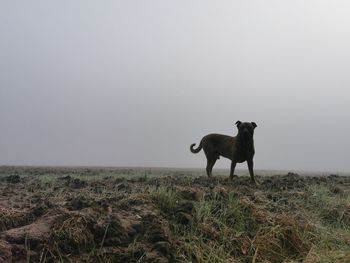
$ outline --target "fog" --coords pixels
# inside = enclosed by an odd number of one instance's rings
[[[189,150],[190,143],[198,143],[205,134],[212,132],[233,135],[237,133],[236,120],[256,122],[258,126],[255,131],[255,168],[262,169],[349,172],[350,125],[349,121],[350,51],[350,1],[298,0],[290,1],[105,1],[0,1],[0,165],[76,165],[111,166],[206,167],[204,153],[192,154]],[[229,162],[222,159],[215,166],[229,168]],[[237,168],[247,168],[245,163]]]

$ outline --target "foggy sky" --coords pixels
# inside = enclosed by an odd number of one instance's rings
[[[0,1],[0,165],[76,165],[205,167],[204,152],[195,155],[189,152],[189,144],[199,142],[203,135],[211,132],[235,135],[238,129],[233,124],[238,120],[256,122],[258,126],[255,131],[255,169],[272,169],[334,171],[350,171],[349,151],[350,143],[349,101],[350,95],[350,2],[313,0],[220,1],[43,1]],[[229,168],[229,162],[222,159],[215,166]],[[246,169],[246,163],[237,167]]]

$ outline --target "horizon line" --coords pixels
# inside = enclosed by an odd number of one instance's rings
[[[131,166],[105,165],[38,165],[32,164],[34,165],[22,164],[0,164],[0,168],[58,168],[56,169],[63,168],[69,168],[88,169],[86,168],[93,169],[140,169],[138,170],[147,169],[163,169],[176,170],[174,169],[181,170],[205,170],[205,167],[182,167],[176,166],[178,167],[172,166],[137,166],[139,165]],[[296,169],[262,169],[258,168],[254,171],[267,172],[280,172],[289,173],[287,172],[306,174],[349,174],[350,176],[350,171],[318,170]],[[229,171],[229,168],[224,168],[218,167],[213,170],[221,170]],[[248,169],[242,168],[237,168],[236,170],[242,172]]]

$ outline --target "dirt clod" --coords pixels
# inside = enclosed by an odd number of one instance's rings
[[[80,210],[84,208],[89,207],[91,206],[90,202],[83,197],[76,197],[78,198],[73,198],[71,201],[70,199],[66,205],[66,207],[70,210],[75,211]]]
[[[11,262],[12,262],[12,247],[8,242],[4,240],[0,240],[0,263]]]

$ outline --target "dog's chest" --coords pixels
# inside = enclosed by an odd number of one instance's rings
[[[235,155],[237,162],[243,162],[247,160],[252,158],[254,154],[254,146],[251,144],[247,144],[243,145],[239,145],[239,147],[237,147],[236,156]]]

